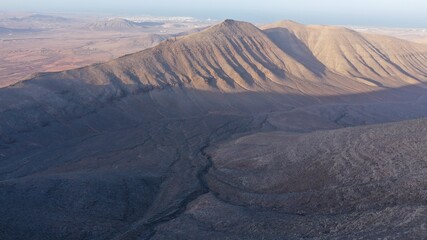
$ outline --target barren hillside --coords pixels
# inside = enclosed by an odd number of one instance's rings
[[[424,223],[425,200],[423,176],[426,163],[424,147],[426,120],[412,120],[427,117],[427,81],[426,47],[392,38],[360,34],[346,29],[331,27],[305,26],[290,22],[283,22],[260,29],[249,23],[227,20],[203,31],[164,42],[150,49],[127,55],[109,62],[56,73],[42,73],[32,78],[0,90],[0,216],[0,239],[7,239],[278,239],[406,238],[425,235]]]
[[[311,54],[322,64],[328,69],[344,76],[350,77],[368,85],[390,87],[400,86],[403,84],[415,84],[426,80],[427,48],[425,45],[413,43],[395,38],[377,35],[364,34],[348,29],[340,27],[322,26],[307,26],[289,21],[285,21],[269,25],[263,27],[264,31],[280,46],[286,51],[290,51],[297,56]]]

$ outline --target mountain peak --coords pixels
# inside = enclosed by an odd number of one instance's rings
[[[231,24],[235,24],[238,22],[232,19],[227,19],[225,20],[221,23],[231,25]]]
[[[252,24],[247,22],[233,20],[231,19],[227,19],[222,22],[216,25],[212,26],[209,30],[205,31],[206,32],[213,34],[235,35],[240,36],[244,35],[248,36],[252,36],[261,33],[261,32],[262,31]]]
[[[278,22],[266,25],[262,27],[263,29],[276,28],[288,28],[286,29],[299,28],[306,26],[302,24],[291,20],[283,20]]]
[[[279,24],[288,25],[296,25],[300,26],[304,25],[300,23],[292,20],[286,19],[288,20],[283,20],[278,22]]]
[[[254,26],[251,24],[246,22],[233,20],[231,19],[227,19],[225,20],[216,26],[223,28],[229,28],[244,27],[250,25]]]

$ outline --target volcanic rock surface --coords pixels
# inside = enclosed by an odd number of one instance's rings
[[[387,37],[363,34],[343,28],[323,26],[306,26],[288,21],[258,28],[249,23],[227,20],[222,23],[197,33],[164,42],[153,48],[119,58],[110,62],[57,73],[42,73],[32,78],[0,90],[0,239],[335,239],[358,238],[419,239],[426,235],[426,168],[427,98],[427,46]]]

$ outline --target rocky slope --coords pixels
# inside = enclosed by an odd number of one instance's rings
[[[427,162],[425,149],[427,121],[423,119],[413,121],[365,127],[359,127],[302,134],[292,134],[278,131],[266,133],[258,133],[235,138],[214,146],[207,151],[214,163],[205,180],[211,192],[192,202],[180,217],[159,226],[159,230],[153,239],[171,239],[175,238],[198,239],[202,238],[219,239],[227,237],[231,239],[346,239],[350,238],[365,239],[379,238],[400,239],[410,239],[423,238],[427,232],[424,226],[426,219],[426,174]]]
[[[418,83],[425,80],[426,76],[426,47],[421,44],[416,44],[395,38],[378,35],[363,34],[352,30],[340,27],[322,26],[306,26],[290,21],[286,21],[268,25],[263,27],[264,31],[285,51],[290,53],[305,62],[314,62],[319,70],[322,65],[328,69],[344,76],[350,77],[368,85],[387,87],[394,87],[412,83]]]
[[[310,49],[310,44],[303,44],[296,36],[292,37],[280,36],[290,47],[287,51],[276,37],[266,34],[251,24],[229,20],[220,24],[198,33],[172,41],[167,41],[154,48],[120,58],[111,62],[63,72],[41,74],[32,79],[8,88],[0,89],[0,98],[5,104],[0,105],[0,112],[7,113],[1,115],[0,129],[3,133],[12,128],[8,122],[14,121],[23,109],[31,109],[33,116],[26,116],[25,112],[18,119],[23,122],[14,128],[31,127],[53,121],[58,117],[79,116],[87,112],[86,108],[96,108],[99,104],[131,94],[173,87],[183,87],[199,91],[222,92],[232,93],[237,92],[270,92],[303,96],[308,99],[320,96],[335,96],[383,90],[387,87],[401,87],[411,83],[422,83],[426,80],[424,60],[426,56],[426,48],[421,48],[415,44],[395,40],[382,48],[389,49],[394,55],[395,45],[405,44],[406,53],[400,53],[414,62],[393,63],[396,73],[394,77],[378,75],[375,79],[369,72],[358,70],[358,74],[347,69],[341,70],[335,67],[335,63],[327,61],[317,53],[317,48]],[[361,35],[342,28],[343,32],[351,32],[350,36],[344,36],[346,43],[354,42],[354,46],[359,46],[361,39],[367,40]],[[342,44],[329,37],[324,41],[330,44],[317,43],[317,46],[340,48]],[[358,66],[358,52],[347,50],[346,53],[355,55],[344,57],[353,61],[353,65]],[[323,51],[330,54],[332,59],[344,64],[349,62],[334,55],[335,51]],[[303,26],[297,29],[315,33],[325,31],[307,30]],[[334,36],[334,32],[328,31],[330,36]],[[11,115],[14,119],[4,119]],[[404,70],[408,65],[412,68]],[[374,43],[365,43],[369,46]]]
[[[340,128],[383,123],[426,117],[426,48],[399,40],[363,35],[348,30],[325,27],[310,27],[287,23],[261,30],[250,23],[228,20],[198,33],[164,42],[155,47],[105,63],[63,72],[39,74],[33,78],[0,90],[0,216],[0,239],[198,239],[202,237],[214,239],[343,238],[357,238],[422,236],[424,229],[420,215],[424,212],[422,182],[424,162],[423,149],[425,120],[345,129]],[[380,218],[384,223],[368,224]],[[328,51],[335,59],[327,59]],[[376,73],[366,67],[372,65]]]

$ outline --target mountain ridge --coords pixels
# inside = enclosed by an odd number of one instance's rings
[[[299,78],[311,79],[322,78],[326,71],[332,71],[344,77],[360,79],[364,77],[370,77],[374,73],[378,78],[378,73],[371,71],[367,76],[363,76],[363,71],[356,70],[354,71],[348,71],[348,69],[341,69],[332,63],[329,63],[322,58],[322,54],[315,50],[316,46],[307,42],[302,35],[312,26],[307,26],[291,21],[280,22],[276,24],[264,26],[262,31],[253,25],[248,23],[231,20],[226,20],[199,33],[192,34],[180,38],[176,41],[184,45],[193,43],[199,41],[209,41],[209,38],[222,41],[227,38],[249,36],[259,39],[263,37],[260,32],[266,33],[269,38],[275,38],[269,32],[273,26],[278,26],[287,27],[288,34],[286,41],[282,44],[300,49],[304,48],[304,53],[300,56],[296,56],[295,53],[290,53],[280,47],[280,43],[271,39],[282,51],[273,48],[275,53],[279,54],[280,61],[273,61],[273,65],[279,66],[279,69],[297,76]],[[141,52],[124,56],[105,64],[115,65],[113,63],[121,61],[125,58],[136,57],[147,55],[154,55],[166,47],[171,47],[177,43],[172,40]],[[412,79],[408,84],[418,83],[419,78],[426,77],[427,73],[421,68],[426,67],[418,61],[417,66],[410,69],[415,71],[418,78],[414,79],[414,77],[405,70],[401,69],[396,71],[404,75],[402,79]],[[351,30],[339,27],[318,26],[314,26],[315,29],[321,28],[321,33],[325,29],[334,29],[347,34],[353,34],[357,36],[365,36]],[[417,53],[420,57],[425,58],[427,54],[427,50],[420,48],[424,52]],[[354,69],[354,64],[348,63],[347,67]],[[181,51],[175,54],[181,54],[185,55],[187,50]],[[343,62],[349,62],[349,57],[345,56]],[[284,63],[286,62],[292,66],[287,69]],[[222,55],[227,55],[231,52],[222,51]],[[403,63],[404,66],[410,66],[413,62],[408,63]],[[360,61],[357,56],[350,58]],[[332,46],[340,46],[340,42],[338,42]],[[362,65],[366,68],[367,61]],[[391,81],[396,83],[396,78]],[[233,41],[225,44],[233,44]],[[240,48],[241,51],[248,50]],[[383,52],[378,54],[384,56]],[[225,36],[219,40],[220,36]],[[167,68],[162,70],[167,72]],[[150,84],[155,84],[152,80]],[[251,47],[255,48],[257,45]],[[190,48],[189,50],[195,50]],[[254,60],[260,60],[259,58]]]
[[[330,70],[344,76],[349,77],[368,84],[391,87],[406,84],[415,84],[425,80],[427,75],[425,59],[427,59],[427,48],[423,45],[410,42],[395,38],[385,36],[360,33],[343,27],[312,25],[304,25],[287,22],[279,22],[279,23],[267,25],[261,28],[271,35],[283,33],[291,34],[298,40],[303,43],[316,59],[324,65]]]
[[[84,106],[101,104],[109,99],[119,99],[125,96],[173,87],[181,87],[205,91],[233,93],[244,92],[274,92],[282,94],[303,95],[312,97],[330,95],[354,94],[375,91],[391,87],[400,87],[410,84],[417,84],[427,80],[427,74],[422,78],[427,70],[427,65],[421,61],[427,57],[427,52],[411,53],[411,49],[419,50],[417,45],[408,45],[404,50],[399,67],[391,61],[382,60],[385,77],[373,73],[366,65],[370,62],[385,57],[383,51],[375,50],[375,57],[369,52],[364,56],[371,60],[364,59],[357,53],[353,55],[348,50],[345,55],[339,54],[330,61],[325,61],[323,54],[335,52],[343,46],[348,47],[349,35],[357,37],[356,42],[366,43],[364,36],[351,30],[335,27],[315,27],[314,33],[309,35],[311,27],[288,21],[274,25],[289,25],[287,30],[266,27],[264,31],[249,23],[231,20],[226,21],[199,32],[174,39],[167,40],[152,48],[118,58],[109,62],[61,72],[37,74],[34,78],[25,80],[10,87],[0,89],[0,99],[5,102],[13,102],[13,104],[0,106],[0,113],[13,112],[17,114],[23,109],[40,108],[53,114],[68,115],[73,114],[69,105]],[[328,52],[318,46],[325,41],[333,41],[326,47],[333,48]],[[308,40],[320,36],[319,33],[328,36],[320,42]],[[330,40],[336,31],[345,35],[337,40]],[[401,42],[392,40],[390,45],[395,49],[399,49]],[[372,47],[369,43],[365,48],[384,49],[388,46]],[[408,76],[407,71],[413,71],[417,79]],[[334,65],[339,58],[345,65]],[[356,62],[363,62],[358,65],[362,70],[356,68]],[[25,89],[18,94],[18,89]],[[385,68],[391,69],[388,73]],[[396,72],[395,76],[389,75]]]
[[[320,28],[311,32],[304,26],[291,22],[281,22],[294,27],[264,31],[251,24],[228,20],[201,32],[168,40],[155,47],[119,58],[109,62],[61,72],[37,74],[34,78],[0,89],[0,236],[4,240],[47,239],[120,239],[275,239],[292,238],[334,239],[357,238],[364,239],[424,236],[426,184],[427,83],[420,81],[414,84],[404,78],[372,75],[360,62],[379,58],[391,46],[402,68],[422,77],[424,56],[414,44],[400,50],[401,43],[392,40],[381,45],[374,39],[378,51],[369,48],[367,37],[356,35],[357,44],[365,44],[357,51],[353,51],[349,42],[355,36],[352,31]],[[335,59],[325,59],[325,52],[331,51],[331,57],[354,62],[355,70],[346,62],[335,65]],[[393,67],[390,63],[382,62],[387,67]]]

